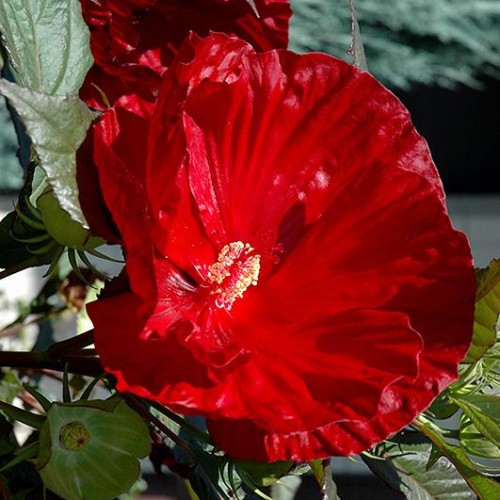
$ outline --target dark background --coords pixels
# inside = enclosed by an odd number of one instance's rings
[[[447,193],[500,193],[500,81],[484,79],[484,90],[465,88],[450,90],[441,88],[419,87],[410,92],[396,91],[395,93],[410,111],[416,128],[427,140]]]

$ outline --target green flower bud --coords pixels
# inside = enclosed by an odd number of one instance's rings
[[[91,235],[90,231],[86,229],[78,222],[74,221],[68,213],[62,208],[52,192],[48,191],[40,196],[37,200],[37,207],[41,212],[43,223],[48,234],[61,245],[80,250],[91,250],[104,243],[103,239]]]
[[[127,406],[118,396],[104,401],[80,401],[69,403],[53,403],[47,413],[47,418],[40,431],[40,451],[37,464],[42,480],[46,487],[67,500],[107,500],[128,492],[140,475],[140,465],[138,459],[147,456],[150,450],[150,437],[148,429],[141,417]]]
[[[61,428],[59,436],[60,443],[63,449],[74,451],[82,451],[87,445],[90,438],[90,435],[86,427],[80,421],[74,421],[66,424]]]

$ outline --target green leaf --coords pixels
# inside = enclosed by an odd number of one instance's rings
[[[41,428],[45,421],[45,417],[22,409],[8,403],[0,401],[0,409],[5,415],[14,420],[16,420],[34,428],[39,429]]]
[[[495,259],[490,262],[489,268],[477,270],[477,286],[474,325],[474,331],[471,345],[464,360],[465,363],[473,363],[482,358],[487,351],[495,344],[496,338],[496,334],[495,327],[497,323],[500,312],[500,259]]]
[[[280,461],[269,463],[256,462],[244,460],[235,460],[234,463],[239,474],[243,473],[247,475],[256,486],[264,487],[269,486],[277,481],[289,472],[293,465],[293,462],[287,461]]]
[[[20,392],[23,390],[23,386],[13,371],[7,371],[0,373],[0,400],[6,402],[11,403],[18,394]]]
[[[325,472],[323,464],[323,460],[317,459],[319,460],[314,460],[309,462],[309,465],[314,476],[318,484],[321,488],[324,484],[325,474]]]
[[[42,194],[48,190],[49,186],[46,174],[36,161],[28,163],[28,169],[32,169],[32,177],[31,182],[29,186],[30,189],[29,194],[29,199],[33,206],[36,206],[36,201]]]
[[[469,394],[461,397],[454,398],[454,402],[459,406],[470,419],[477,429],[482,434],[496,446],[500,446],[500,399],[497,395],[491,394]]]
[[[449,418],[455,414],[458,410],[458,406],[450,400],[446,394],[440,394],[433,402],[431,406],[428,408],[427,412],[435,418],[444,420]]]
[[[17,444],[16,439],[13,432],[13,427],[11,423],[5,418],[5,416],[0,414],[0,456],[3,456],[12,452],[17,448]]]
[[[332,470],[329,459],[324,460],[314,460],[309,462],[309,466],[321,490],[322,496],[325,500],[339,500],[336,483],[334,482]]]
[[[51,408],[52,402],[45,397],[41,392],[34,387],[33,387],[28,384],[23,384],[24,389],[36,399],[38,403],[42,406],[43,410],[46,412]]]
[[[76,97],[50,96],[46,94],[35,92],[11,83],[5,80],[0,80],[0,93],[7,97],[20,116],[28,131],[40,160],[40,164],[47,176],[61,207],[69,213],[73,219],[81,224],[87,225],[78,200],[78,188],[76,180],[76,152],[85,138],[87,130],[93,117],[86,105]]]
[[[191,442],[189,446],[196,458],[197,462],[196,466],[192,469],[189,481],[191,487],[199,498],[205,500],[230,500],[234,497],[232,491],[236,493],[241,484],[241,479],[234,475],[234,468],[227,457],[213,451],[207,451],[195,442]]]
[[[409,433],[412,439],[408,439],[403,435],[398,435],[397,440],[384,442],[377,448],[379,453],[385,459],[377,459],[364,455],[362,457],[374,474],[381,478],[394,489],[403,493],[408,500],[470,500],[472,492],[467,483],[448,459],[441,456],[429,468],[428,465],[432,455],[432,443],[422,435],[415,433]]]
[[[7,470],[28,460],[33,459],[38,455],[39,449],[39,442],[33,442],[16,450],[14,456],[8,463],[4,465],[0,468],[0,472]]]
[[[90,249],[106,242],[104,240],[92,237],[89,230],[85,229],[82,224],[72,219],[68,212],[62,209],[59,202],[50,190],[39,196],[37,200],[36,205],[40,212],[45,229],[50,236],[60,244],[69,248],[82,249],[89,247]],[[87,265],[90,263],[84,261]],[[89,269],[93,266],[90,264]]]
[[[76,95],[82,84],[86,74],[92,63],[89,41],[89,31],[82,17],[80,2],[76,0],[1,0],[0,5],[0,29],[18,81],[21,85],[40,92],[44,91],[49,94],[71,94]]]
[[[418,427],[456,468],[469,485],[480,498],[486,500],[500,498],[500,484],[482,474],[477,470],[472,462],[467,455],[465,450],[458,446],[447,443],[444,439],[433,427],[432,423],[426,423],[418,422]]]
[[[487,440],[467,416],[462,415],[460,429],[460,443],[467,452],[478,457],[486,458],[492,460],[500,460],[500,448]]]
[[[13,230],[17,220],[17,216],[15,210],[5,216],[0,222],[0,268],[11,270],[20,268],[19,270],[34,266],[46,264],[50,261],[50,256],[44,255],[38,256],[29,252],[26,244],[14,239],[11,232]],[[34,235],[27,233],[22,236],[29,237]],[[28,232],[30,228],[26,226],[23,229]]]

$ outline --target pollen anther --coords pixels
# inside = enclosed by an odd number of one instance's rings
[[[224,246],[219,254],[216,262],[208,267],[208,281],[214,286],[210,292],[210,294],[215,296],[215,305],[219,308],[223,308],[229,311],[232,307],[235,300],[243,297],[243,293],[251,286],[257,285],[260,268],[260,255],[251,253],[255,250],[247,243],[237,241]]]

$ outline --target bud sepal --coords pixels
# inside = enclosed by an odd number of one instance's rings
[[[129,408],[123,400],[118,397],[113,397],[107,400],[78,401],[67,403],[53,403],[47,414],[47,418],[40,432],[40,452],[37,464],[37,468],[46,487],[68,500],[92,499],[105,500],[128,492],[140,475],[140,465],[138,459],[148,456],[150,449],[150,436],[147,426],[138,414]]]

